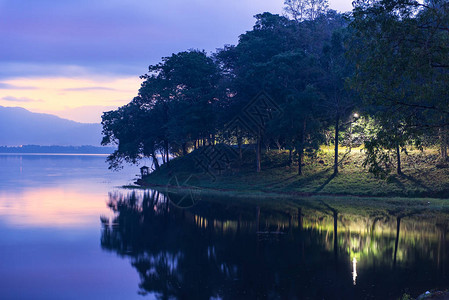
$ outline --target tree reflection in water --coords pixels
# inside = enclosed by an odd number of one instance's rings
[[[447,261],[445,253],[447,222],[439,220],[424,221],[408,216],[380,213],[354,215],[335,210],[324,202],[313,207],[309,206],[269,209],[261,205],[254,206],[229,199],[204,199],[188,210],[171,206],[164,195],[156,191],[110,194],[109,206],[116,216],[112,219],[102,218],[101,248],[117,253],[120,257],[129,258],[140,277],[139,292],[144,295],[150,293],[161,299],[208,299],[212,298],[231,299],[309,299],[333,299],[398,298],[405,292],[416,294],[432,288],[447,287],[449,283],[445,272]]]

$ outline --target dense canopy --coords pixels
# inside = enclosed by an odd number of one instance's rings
[[[261,152],[273,148],[290,152],[288,164],[296,164],[301,175],[305,155],[313,156],[322,144],[335,145],[334,175],[338,173],[341,160],[338,155],[339,147],[362,146],[366,154],[365,164],[375,175],[383,175],[396,168],[397,173],[401,174],[401,156],[409,146],[418,147],[433,145],[439,146],[442,161],[447,159],[449,98],[447,89],[449,61],[449,2],[439,0],[422,2],[406,0],[359,0],[354,2],[354,11],[348,15],[329,10],[326,1],[287,0],[286,5],[287,16],[275,15],[267,12],[257,15],[253,29],[241,35],[237,45],[227,45],[211,54],[193,49],[164,57],[160,63],[150,66],[136,97],[127,105],[103,115],[103,144],[117,144],[118,148],[108,159],[112,168],[118,168],[123,161],[136,163],[141,157],[152,157],[155,170],[168,163],[172,157],[185,155],[195,149],[221,144],[229,146],[241,155],[243,149],[254,149],[256,160],[256,170],[261,171]],[[229,126],[236,120],[240,121],[240,126]],[[258,99],[261,94],[265,97],[262,104]]]

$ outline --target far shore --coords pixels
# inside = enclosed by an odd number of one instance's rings
[[[76,155],[109,155],[116,149],[113,147],[105,147],[88,145],[78,146],[65,146],[51,145],[47,146],[35,145],[23,145],[19,146],[0,146],[0,155],[11,154],[15,155],[19,154],[22,155],[67,155],[71,154]]]

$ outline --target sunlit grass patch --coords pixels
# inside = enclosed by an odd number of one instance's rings
[[[323,146],[315,157],[305,157],[302,176],[297,175],[297,161],[290,165],[288,161],[289,155],[288,151],[273,150],[264,152],[262,158],[262,170],[259,174],[255,170],[255,156],[253,151],[245,151],[241,162],[237,158],[225,169],[219,172],[211,168],[212,172],[208,174],[195,163],[200,158],[198,150],[185,156],[170,161],[170,166],[162,166],[160,170],[145,178],[146,184],[173,185],[173,177],[182,185],[187,180],[200,187],[218,190],[225,190],[239,192],[253,192],[288,194],[321,195],[348,195],[370,197],[430,197],[449,198],[449,168],[437,168],[438,160],[438,152],[434,149],[427,149],[423,151],[415,150],[409,151],[408,155],[403,155],[403,175],[391,174],[385,178],[377,178],[363,167],[365,155],[360,148],[347,149],[342,148],[340,152],[341,161],[338,175],[333,176],[333,151]]]

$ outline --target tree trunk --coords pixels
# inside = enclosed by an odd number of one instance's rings
[[[290,167],[293,163],[292,153],[292,149],[290,147],[289,152],[289,165]]]
[[[166,163],[165,154],[163,150],[161,148],[160,152],[162,159],[162,163],[165,164]]]
[[[448,130],[444,127],[439,129],[440,148],[441,159],[444,161],[446,161],[448,157],[448,139],[446,130]]]
[[[159,161],[157,159],[156,155],[154,154],[154,150],[152,154],[151,153],[151,158],[153,161],[154,167],[156,171],[159,170],[160,166],[159,165]]]
[[[401,163],[400,148],[398,144],[396,148],[397,156],[397,173],[398,175],[402,175]]]
[[[160,166],[154,151],[151,154],[151,155],[153,162],[156,171],[159,170]]]
[[[443,161],[446,161],[448,157],[448,152],[447,145],[445,144],[441,144],[441,157]]]
[[[302,146],[301,144],[300,149],[298,149],[298,175],[302,175],[302,170],[303,154],[304,150]]]
[[[238,136],[237,139],[239,154],[239,159],[241,163],[243,157],[242,156],[242,140],[241,136]]]
[[[301,139],[300,147],[298,150],[298,175],[302,175],[302,168],[304,153],[305,138],[306,132],[306,120],[304,119],[303,123],[303,127]]]
[[[337,175],[338,173],[338,168],[339,150],[339,115],[337,112],[336,116],[335,131],[335,137],[334,144],[335,142],[334,159],[334,175]]]

